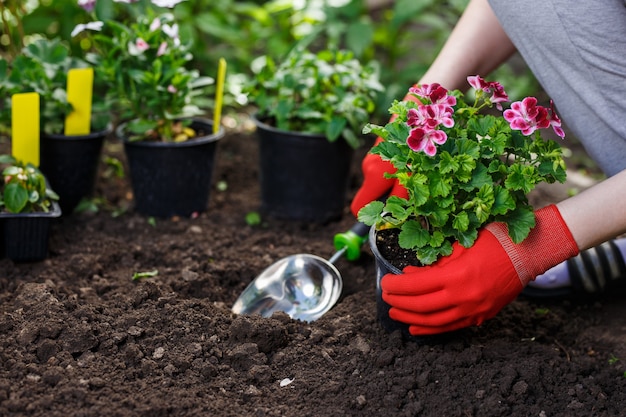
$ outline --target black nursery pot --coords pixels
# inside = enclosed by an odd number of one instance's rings
[[[201,119],[194,119],[191,126],[200,136],[183,142],[161,142],[143,141],[129,142],[123,133],[124,124],[119,126],[116,133],[122,139],[129,166],[131,183],[136,211],[144,215],[165,218],[176,216],[188,217],[193,214],[205,211],[208,204],[217,143],[224,135],[224,130],[220,128],[219,133],[213,134],[213,122]]]
[[[330,143],[324,135],[284,131],[266,124],[254,117],[259,140],[261,211],[277,219],[322,223],[341,218],[345,206],[351,163],[354,151],[342,138]]]
[[[0,212],[0,235],[2,238],[0,246],[0,252],[2,256],[10,259],[16,262],[30,262],[44,260],[48,255],[48,250],[49,232],[52,221],[61,216],[62,211],[59,204],[53,201],[50,212],[16,213]]]
[[[81,200],[92,195],[99,162],[99,158],[104,139],[110,134],[111,129],[84,135],[69,136],[63,135],[47,134],[42,136],[40,144],[40,169],[49,181],[51,187],[59,196],[59,204],[63,214],[71,214]]]
[[[375,227],[371,227],[368,240],[372,254],[374,255],[376,268],[376,291],[377,313],[377,318],[381,325],[387,332],[391,333],[395,331],[399,331],[405,340],[421,344],[427,344],[444,343],[454,336],[453,332],[429,336],[414,336],[409,333],[409,325],[395,320],[389,317],[389,311],[391,306],[383,300],[382,295],[381,281],[384,275],[391,273],[397,275],[402,274],[402,271],[385,259],[378,249],[376,242],[376,232]]]

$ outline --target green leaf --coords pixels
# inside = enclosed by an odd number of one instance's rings
[[[466,212],[462,212],[457,215],[455,215],[452,223],[454,228],[460,232],[464,232],[468,229],[469,225],[469,218],[467,213]]]
[[[158,270],[152,270],[154,271],[136,272],[132,275],[132,280],[135,281],[145,278],[147,278],[154,277],[158,275]]]
[[[513,242],[518,243],[522,242],[528,235],[530,231],[535,225],[535,216],[532,207],[526,208],[518,208],[507,214],[506,223],[507,223],[509,235],[513,241]]]
[[[420,248],[426,245],[430,242],[430,236],[428,231],[416,220],[409,220],[402,225],[401,231],[398,237],[399,246],[406,249],[415,249]]]
[[[440,173],[445,174],[452,172],[456,172],[460,168],[460,164],[458,160],[452,156],[449,152],[444,151],[439,154],[440,162]]]
[[[333,117],[329,124],[327,125],[325,134],[330,141],[333,142],[339,138],[347,123],[347,119],[340,117]]]
[[[393,217],[398,220],[403,221],[407,219],[409,215],[409,213],[406,208],[407,204],[406,200],[397,196],[390,196],[386,201],[384,208],[384,211],[388,213]]]
[[[21,212],[29,201],[29,194],[27,190],[16,183],[10,183],[5,186],[4,195],[4,199],[5,205],[8,211],[13,213],[17,213]]]
[[[459,168],[456,172],[456,176],[460,182],[467,182],[471,180],[473,176],[473,171],[476,166],[476,160],[472,158],[472,156],[466,154],[462,154],[454,157],[458,164],[459,164]]]
[[[490,115],[485,115],[484,117],[476,119],[470,119],[468,123],[468,130],[475,131],[477,135],[484,137],[488,135],[490,130],[493,126],[495,122],[495,118]]]
[[[494,186],[494,203],[492,207],[492,215],[502,215],[515,208],[515,201],[511,195],[508,190],[501,186]]]
[[[478,232],[476,229],[471,229],[464,232],[458,232],[454,234],[455,239],[459,242],[459,244],[466,248],[468,248],[472,246],[477,238]]]
[[[534,187],[536,174],[534,166],[512,165],[508,176],[505,182],[505,187],[514,190],[520,190],[528,194]]]
[[[367,225],[371,226],[377,223],[378,219],[379,220],[385,204],[380,201],[372,201],[358,211],[358,221]]]
[[[485,185],[493,184],[493,178],[489,174],[488,169],[485,165],[481,163],[477,163],[471,175],[471,180],[467,184],[467,186],[460,187],[466,190],[478,189]]]
[[[433,197],[439,197],[437,196],[445,197],[451,192],[452,188],[449,183],[451,179],[445,178],[440,173],[436,172],[432,172],[430,176],[430,195]]]
[[[374,35],[374,30],[372,25],[364,22],[356,22],[349,25],[346,37],[347,44],[350,50],[354,51],[357,56],[361,54],[371,43]]]

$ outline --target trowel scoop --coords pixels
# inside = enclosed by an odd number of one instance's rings
[[[334,240],[334,245],[337,251],[329,260],[310,254],[295,254],[281,259],[267,268],[250,283],[237,299],[232,308],[233,313],[247,315],[258,314],[264,317],[270,317],[274,312],[283,311],[293,318],[310,322],[319,318],[334,306],[341,294],[343,286],[342,278],[334,263],[345,254],[346,258],[351,261],[359,258],[361,247],[367,236],[370,227],[362,223],[357,223],[349,231],[335,235]]]

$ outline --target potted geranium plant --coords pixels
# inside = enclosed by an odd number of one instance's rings
[[[40,97],[40,162],[39,166],[52,186],[60,196],[59,203],[64,213],[71,213],[81,199],[92,194],[101,149],[105,138],[111,131],[109,124],[110,116],[102,101],[96,100],[92,103],[90,130],[82,134],[65,134],[65,119],[75,110],[67,95],[68,72],[73,69],[88,68],[88,63],[70,55],[69,47],[58,39],[38,39],[23,48],[21,52],[11,60],[0,57],[0,125],[8,128],[11,124],[12,112],[11,99],[14,94],[36,92]],[[7,129],[4,133],[10,135],[11,131]]]
[[[207,88],[215,83],[213,77],[201,76],[198,70],[191,68],[192,55],[189,44],[179,35],[178,27],[171,9],[183,0],[153,0],[126,6],[141,8],[137,10],[128,10],[128,21],[104,20],[79,25],[74,31],[75,37],[87,30],[93,37],[94,52],[87,55],[87,60],[92,63],[108,86],[106,99],[119,122],[116,133],[123,142],[129,166],[136,211],[149,216],[168,217],[176,215],[187,216],[206,210],[210,187],[217,140],[225,135],[222,128],[203,118],[213,101],[208,96]]]
[[[502,104],[508,101],[507,94],[498,82],[487,82],[478,76],[468,77],[475,98],[469,103],[460,91],[451,92],[436,84],[417,86],[409,90],[413,100],[395,101],[388,111],[396,118],[385,126],[367,124],[363,132],[371,132],[384,139],[370,151],[390,163],[397,169],[388,177],[395,178],[407,191],[409,197],[389,196],[385,202],[373,201],[358,212],[359,221],[372,226],[370,245],[376,258],[380,280],[386,272],[398,273],[407,265],[428,265],[451,253],[453,242],[458,241],[464,248],[472,246],[481,227],[491,222],[505,222],[512,241],[518,243],[525,239],[535,224],[535,217],[526,195],[540,183],[564,182],[566,177],[565,165],[559,143],[554,140],[543,140],[540,130],[552,127],[558,136],[564,136],[560,121],[553,108],[538,105],[535,97],[529,97],[511,104],[510,108],[503,111]],[[399,252],[403,261],[395,261],[387,247]],[[385,312],[388,308],[382,300],[379,290],[379,305]]]
[[[254,79],[246,88],[250,101],[258,108],[253,117],[256,123],[260,149],[261,210],[276,218],[321,222],[339,218],[344,208],[353,150],[361,144],[359,133],[374,112],[376,97],[383,88],[379,81],[377,68],[373,64],[363,65],[349,51],[329,49],[313,52],[306,48],[306,40],[295,46],[279,64],[266,55],[253,62]]]
[[[43,174],[35,165],[21,163],[11,156],[7,155],[0,155],[0,171],[2,175],[2,181],[0,185],[0,234],[2,238],[0,252],[5,256],[15,261],[36,261],[44,259],[48,252],[48,244],[50,222],[61,215],[61,209],[58,203],[59,197],[50,187]]]

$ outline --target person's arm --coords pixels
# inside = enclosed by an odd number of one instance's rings
[[[584,250],[616,237],[626,232],[626,169],[613,176],[574,196],[560,202],[557,205],[565,222],[570,230],[580,250]]]
[[[508,59],[515,51],[515,47],[505,33],[493,12],[487,0],[471,0],[450,35],[443,47],[425,74],[419,79],[419,84],[438,83],[450,90],[466,90],[469,86],[466,79],[468,75],[480,75],[484,77]]]

